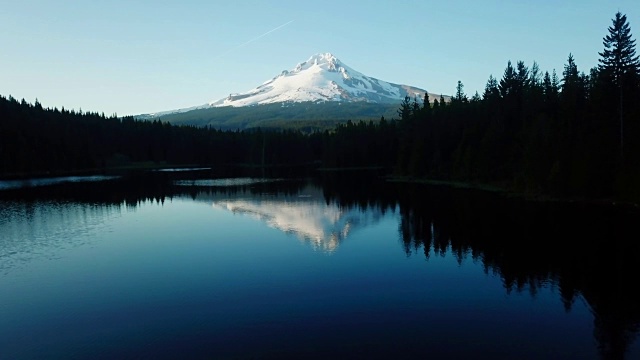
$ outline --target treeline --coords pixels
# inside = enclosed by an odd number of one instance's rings
[[[397,104],[381,103],[356,102],[347,104],[339,102],[328,101],[322,102],[283,103],[265,104],[241,107],[234,107],[230,106],[198,109],[185,112],[159,115],[143,115],[136,117],[145,120],[158,120],[162,122],[169,122],[175,125],[194,125],[202,127],[211,126],[217,129],[226,130],[265,128],[271,129],[294,128],[306,133],[317,131],[332,130],[338,123],[342,123],[350,119],[354,121],[366,120],[383,116],[390,118],[394,116],[397,109]]]
[[[250,164],[295,164],[306,163],[313,159],[319,159],[319,142],[313,142],[298,132],[294,131],[264,132],[260,130],[250,131],[223,131],[210,128],[200,128],[193,126],[177,126],[157,121],[142,121],[129,117],[106,116],[102,114],[53,108],[43,108],[37,100],[34,104],[0,96],[0,176],[12,176],[42,174],[54,174],[114,168],[164,164],[177,165],[195,164],[203,165]]]
[[[637,270],[640,247],[635,239],[640,235],[635,224],[638,213],[625,208],[592,207],[588,209],[577,203],[530,202],[496,196],[488,192],[442,187],[403,186],[398,193],[401,222],[399,227],[405,252],[409,255],[425,256],[427,260],[434,256],[444,256],[449,250],[461,265],[466,259],[483,265],[485,272],[500,276],[507,292],[528,291],[533,297],[551,283],[568,313],[577,301],[585,301],[594,317],[594,335],[601,359],[624,359],[637,337],[640,324],[640,296],[627,286],[634,282],[633,275]]]
[[[378,167],[392,171],[397,157],[398,139],[396,135],[397,121],[391,120],[348,122],[336,126],[333,130],[307,132],[293,129],[252,129],[241,131],[222,130],[209,127],[179,126],[164,122],[139,120],[132,117],[107,116],[95,113],[44,107],[37,100],[34,104],[0,96],[0,176],[11,176],[72,173],[81,171],[102,170],[117,168],[174,165],[218,166],[223,165],[246,166],[291,166],[306,165],[312,167]]]
[[[381,157],[380,150],[384,148],[395,153],[394,171],[398,175],[482,184],[489,184],[522,192],[577,197],[617,197],[640,200],[640,85],[640,63],[625,15],[617,13],[603,41],[604,49],[600,54],[599,65],[585,72],[580,70],[570,53],[561,73],[542,71],[535,62],[528,67],[523,61],[509,62],[500,80],[490,75],[483,94],[475,93],[471,98],[465,93],[463,83],[459,82],[451,101],[433,101],[405,98],[398,111],[400,120],[389,125],[382,121],[376,129],[362,124],[338,129],[331,146],[325,147],[325,158],[344,157],[340,154],[343,148],[355,152],[359,165],[389,163]],[[359,154],[359,146],[366,142],[373,152]],[[387,141],[379,142],[378,133],[385,133]]]
[[[628,192],[637,176],[640,157],[639,129],[640,109],[638,102],[640,94],[637,75],[629,73],[620,89],[606,68],[593,68],[587,74],[579,71],[574,58],[570,54],[560,79],[555,72],[542,74],[535,62],[530,68],[519,60],[514,67],[510,61],[500,81],[490,76],[482,96],[476,93],[470,100],[464,92],[462,82],[458,83],[457,92],[450,103],[435,103],[431,106],[418,106],[406,99],[401,108],[397,170],[401,174],[502,185],[523,191],[579,196],[606,196],[616,192]]]
[[[552,286],[568,313],[577,301],[585,301],[594,316],[594,335],[602,359],[623,359],[636,338],[640,327],[640,296],[627,285],[635,282],[633,274],[637,273],[640,244],[636,240],[640,234],[636,225],[639,213],[626,207],[586,207],[579,203],[561,202],[535,202],[501,196],[489,192],[471,189],[458,189],[446,186],[426,186],[422,184],[402,184],[368,181],[362,176],[344,177],[326,176],[316,180],[323,189],[327,203],[335,201],[345,208],[357,207],[363,210],[398,211],[400,243],[407,256],[426,257],[425,267],[435,257],[445,256],[448,252],[461,264],[472,261],[483,266],[485,271],[501,278],[506,292],[529,292],[534,298],[542,289]]]
[[[144,163],[169,164],[284,166],[307,164],[325,168],[366,167],[382,168],[401,176],[489,184],[524,192],[577,197],[617,197],[640,200],[640,96],[640,63],[625,15],[617,13],[604,41],[599,65],[587,71],[580,70],[571,53],[561,73],[542,71],[535,62],[528,67],[523,61],[509,62],[501,78],[490,77],[482,94],[466,95],[462,82],[458,82],[455,97],[433,101],[405,98],[398,111],[399,120],[349,121],[330,131],[256,129],[243,131],[224,131],[208,127],[178,126],[158,121],[140,121],[130,117],[120,118],[93,113],[43,108],[37,101],[33,105],[11,98],[0,97],[0,176],[41,173],[56,173],[90,169],[104,169]]]

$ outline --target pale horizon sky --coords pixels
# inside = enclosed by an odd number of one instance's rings
[[[251,89],[318,53],[330,52],[347,65],[367,75],[389,82],[416,86],[437,94],[453,94],[458,80],[464,82],[466,94],[482,93],[489,75],[500,79],[508,61],[523,60],[529,66],[536,60],[542,71],[556,70],[560,76],[569,53],[573,54],[579,70],[587,72],[596,65],[608,27],[617,10],[627,15],[634,40],[640,33],[640,0],[503,1],[344,1],[326,0],[315,2],[283,1],[179,1],[113,0],[106,2],[60,0],[0,0],[0,95],[34,102],[36,98],[45,106],[122,115],[133,115],[196,106]]]

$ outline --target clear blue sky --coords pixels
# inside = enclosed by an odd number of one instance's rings
[[[560,73],[569,53],[573,53],[579,70],[586,72],[595,65],[611,20],[618,10],[627,15],[635,40],[640,34],[640,0],[434,1],[416,0],[394,1],[288,1],[204,1],[189,0],[177,1],[117,0],[104,1],[36,0],[0,0],[0,94],[33,102],[36,98],[46,107],[62,107],[122,115],[137,114],[194,106],[224,97],[233,92],[245,92],[318,52],[331,52],[345,64],[367,75],[391,82],[421,87],[435,93],[453,94],[458,79],[464,82],[466,93],[481,92],[490,74],[500,79],[508,60],[524,60],[529,66],[535,59],[543,71],[556,69]]]

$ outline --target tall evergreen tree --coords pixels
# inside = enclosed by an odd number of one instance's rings
[[[407,120],[411,117],[413,109],[412,102],[411,104],[411,99],[409,96],[405,96],[405,97],[400,105],[400,107],[397,111],[398,114],[400,118],[400,120]]]
[[[423,108],[427,110],[430,110],[431,105],[430,107],[429,94],[426,92],[425,92],[423,100]]]
[[[552,75],[551,79],[552,89],[553,87],[556,91],[556,94],[559,90],[560,82],[556,72],[555,70],[556,69],[552,70]]]
[[[529,83],[533,86],[540,86],[540,85],[542,81],[542,76],[538,63],[534,61],[529,74]]]
[[[421,107],[418,100],[417,96],[414,96],[414,98],[412,104],[412,113],[415,117],[416,116],[420,113]]]
[[[424,97],[423,103],[422,114],[423,119],[430,120],[431,115],[432,111],[431,102],[430,104],[429,96],[427,92],[425,92]]]
[[[570,53],[566,64],[563,71],[562,88],[563,92],[566,92],[577,86],[577,82],[579,81],[579,73],[572,54]]]
[[[613,25],[608,28],[609,34],[603,38],[604,51],[599,53],[601,57],[599,60],[599,68],[604,76],[608,77],[613,84],[618,88],[619,96],[620,141],[620,157],[624,161],[624,118],[623,114],[624,94],[624,88],[630,86],[637,87],[638,75],[640,72],[640,58],[636,55],[635,46],[635,41],[631,36],[630,28],[625,15],[617,12],[612,20]]]
[[[491,74],[484,89],[483,98],[485,100],[499,98],[500,94],[497,81]]]
[[[551,93],[552,89],[551,82],[551,78],[548,71],[546,71],[543,78],[543,87],[545,95],[546,96]]]
[[[517,64],[517,73],[516,77],[518,85],[518,90],[521,92],[525,89],[530,85],[529,71],[527,67],[525,65],[523,61],[518,61]]]
[[[459,80],[458,80],[456,88],[456,93],[453,99],[455,103],[466,103],[468,100],[467,96],[464,92],[464,87],[463,83]]]
[[[502,78],[499,83],[499,88],[501,96],[505,98],[513,94],[515,86],[514,84],[516,81],[516,72],[512,65],[511,61],[509,59],[507,66],[505,70]]]
[[[602,57],[599,60],[599,68],[612,78],[615,84],[620,87],[625,78],[629,75],[637,75],[640,71],[640,58],[636,55],[635,46],[635,41],[631,36],[630,27],[627,21],[626,15],[617,12],[614,19],[612,19],[613,25],[608,28],[609,34],[603,38],[604,51],[598,54]]]

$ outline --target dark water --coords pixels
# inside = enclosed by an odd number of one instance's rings
[[[638,289],[640,215],[634,208],[552,203],[529,203],[481,192],[440,187],[389,184],[352,174],[309,180],[257,179],[212,179],[206,171],[197,179],[187,173],[156,173],[143,176],[87,182],[59,183],[0,192],[0,359],[317,358],[433,358],[558,359],[640,358],[637,336],[640,322],[640,300]]]

